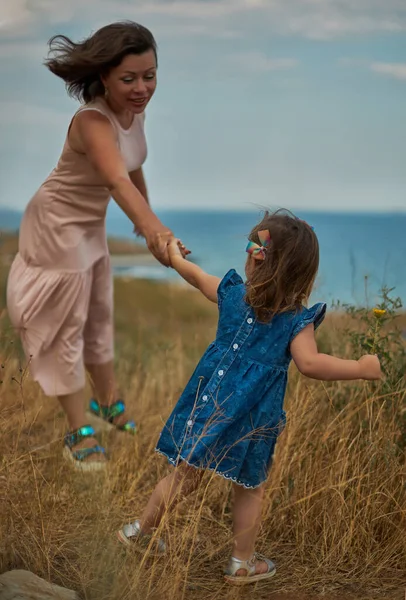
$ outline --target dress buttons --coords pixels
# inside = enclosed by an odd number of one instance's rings
[[[187,424],[190,428],[193,424],[193,421],[192,420],[188,420]]]
[[[221,376],[225,373],[224,372],[223,370],[219,370],[218,373],[219,376]]]
[[[253,320],[252,318],[248,318],[247,321],[248,324],[252,324]]]
[[[234,350],[238,349],[238,345],[236,342],[234,345],[233,343],[233,348]]]
[[[208,399],[208,396],[206,395],[205,394],[202,398],[202,399],[205,403]]]

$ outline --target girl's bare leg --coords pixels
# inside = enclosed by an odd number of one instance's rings
[[[256,540],[261,520],[262,506],[264,491],[263,486],[253,489],[247,489],[234,483],[233,530],[233,557],[242,560],[247,560],[251,558],[254,552]],[[267,564],[263,561],[259,561],[256,565],[256,573],[266,573],[268,568]],[[240,569],[235,575],[247,576],[246,569]]]
[[[165,511],[173,509],[176,504],[194,491],[199,485],[203,472],[192,467],[181,465],[170,474],[161,480],[155,488],[140,519],[141,534],[150,534],[153,528],[156,528],[160,523]]]

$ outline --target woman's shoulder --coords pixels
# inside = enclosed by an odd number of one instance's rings
[[[83,118],[88,118],[90,119],[98,115],[101,115],[106,118],[113,122],[113,118],[112,111],[108,107],[106,103],[100,98],[97,98],[89,102],[81,105],[74,114],[74,118],[79,115],[83,116]]]
[[[95,99],[94,101],[83,104],[77,109],[72,118],[67,131],[65,149],[73,151],[82,154],[84,153],[83,140],[84,136],[93,135],[97,132],[98,137],[106,142],[106,127],[110,130],[112,135],[111,139],[117,140],[118,135],[117,128],[105,104],[102,100]]]

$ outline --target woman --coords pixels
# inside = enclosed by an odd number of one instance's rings
[[[147,29],[133,22],[111,24],[102,28],[81,43],[75,43],[65,36],[55,36],[49,43],[52,55],[45,63],[50,71],[65,81],[69,94],[82,102],[82,106],[73,117],[59,163],[28,204],[20,228],[19,251],[10,270],[7,293],[8,310],[12,323],[21,333],[22,344],[34,378],[47,396],[57,396],[67,416],[70,429],[65,437],[64,454],[80,470],[99,470],[106,466],[105,450],[97,444],[90,422],[134,432],[135,424],[125,415],[125,404],[119,397],[113,369],[113,315],[112,280],[105,228],[106,209],[111,195],[134,224],[134,230],[145,238],[150,251],[164,265],[169,266],[167,245],[174,235],[160,221],[150,208],[142,168],[147,152],[144,134],[144,111],[156,88],[157,57],[155,40]],[[93,385],[94,395],[86,415],[84,394],[86,369]]]

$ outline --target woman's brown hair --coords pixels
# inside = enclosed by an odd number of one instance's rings
[[[157,60],[157,45],[151,32],[141,25],[131,21],[124,21],[111,24],[101,28],[88,38],[80,42],[76,43],[66,36],[57,34],[48,41],[51,56],[44,63],[51,72],[64,80],[68,91],[69,95],[83,102],[88,102],[104,94],[104,87],[101,80],[101,76],[107,75],[111,69],[117,67],[122,61],[124,57],[130,54],[142,54],[152,49]]]
[[[261,246],[257,233],[262,230],[268,230],[270,234],[271,244],[266,248],[264,260],[258,260],[249,255],[250,266],[248,273],[246,300],[253,308],[259,321],[269,322],[276,313],[298,309],[308,300],[317,274],[319,263],[319,246],[317,238],[311,227],[306,223],[287,211],[281,210],[274,213],[266,212],[262,220],[250,233],[249,239]]]

